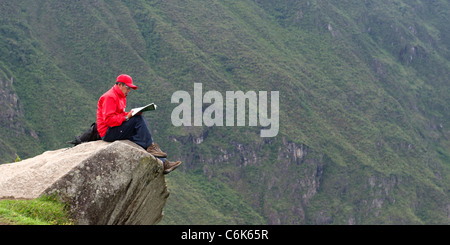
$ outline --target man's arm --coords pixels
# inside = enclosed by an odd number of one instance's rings
[[[120,126],[125,120],[125,116],[127,116],[128,115],[124,112],[118,113],[116,110],[117,107],[115,98],[110,97],[106,97],[103,101],[102,114],[105,122],[108,127]]]

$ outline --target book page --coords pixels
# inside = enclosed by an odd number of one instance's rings
[[[157,107],[154,103],[152,103],[145,106],[136,108],[134,108],[131,110],[133,111],[132,116],[133,116],[140,112],[148,111],[152,110],[156,110],[156,106]]]

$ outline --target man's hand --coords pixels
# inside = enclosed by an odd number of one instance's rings
[[[129,119],[133,116],[132,114],[133,110],[131,110],[127,115],[126,117]]]

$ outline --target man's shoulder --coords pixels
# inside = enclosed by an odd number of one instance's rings
[[[111,89],[109,90],[103,94],[100,98],[100,100],[110,97],[114,97],[113,98],[115,97],[115,93],[114,93],[113,89]]]

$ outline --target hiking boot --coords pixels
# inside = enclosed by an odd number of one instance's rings
[[[176,169],[181,163],[181,161],[171,162],[170,161],[166,159],[164,163],[164,172],[162,173],[167,174]]]
[[[154,143],[153,143],[147,148],[147,152],[148,152],[154,156],[160,158],[166,158],[167,156],[167,154],[161,151],[161,150],[158,144]]]

